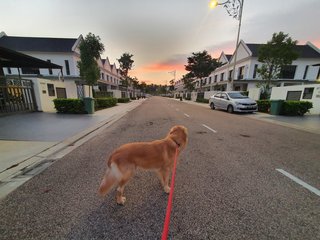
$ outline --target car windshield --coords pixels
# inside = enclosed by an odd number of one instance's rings
[[[233,99],[243,99],[248,98],[248,96],[241,94],[243,93],[237,92],[233,92],[235,93],[228,93],[229,97]]]

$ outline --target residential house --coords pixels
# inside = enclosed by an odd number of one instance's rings
[[[320,67],[315,65],[320,62],[320,50],[309,41],[306,45],[296,45],[294,50],[300,55],[297,60],[293,61],[291,65],[282,69],[281,78],[271,82],[276,86],[284,86],[302,84],[309,84],[314,83],[320,76]],[[258,61],[258,48],[263,45],[261,44],[246,43],[241,40],[236,50],[237,52],[237,59],[235,69],[236,73],[234,81],[234,90],[241,91],[246,91],[252,88],[256,88],[257,83],[261,82],[261,78],[257,72],[257,69],[262,66],[262,63]],[[234,61],[233,55],[226,55],[223,51],[217,60],[223,64],[210,74],[211,75],[203,80],[202,86],[206,91],[225,90],[229,89],[230,81],[233,73]],[[196,89],[200,89],[200,80],[196,80],[195,85]]]
[[[62,70],[62,66],[47,62],[3,47],[0,47],[0,114],[6,114],[15,112],[38,111],[43,107],[40,100],[45,94],[41,94],[42,89],[38,89],[39,84],[34,84],[32,80],[19,78],[5,77],[3,69],[6,68],[27,68],[50,69],[57,69]],[[61,91],[61,84],[55,89],[50,90],[57,91],[57,96]],[[50,86],[48,84],[48,91]],[[38,91],[34,90],[37,89]]]
[[[24,68],[4,68],[3,71],[6,76],[21,76],[24,78],[31,79],[37,84],[41,84],[41,96],[46,98],[51,103],[45,108],[40,107],[39,111],[54,111],[52,99],[57,97],[76,98],[81,98],[90,95],[88,86],[86,86],[84,81],[81,79],[77,63],[80,59],[80,54],[79,45],[83,38],[81,34],[78,38],[59,38],[37,37],[30,37],[8,36],[2,31],[0,34],[0,46],[17,51],[42,60],[62,66],[63,68],[62,72],[58,70],[54,69]],[[120,81],[120,74],[115,65],[111,65],[108,59],[99,59],[98,64],[101,73],[101,77],[98,81],[98,86],[94,88],[94,91],[104,94],[112,95],[115,97],[121,97],[121,93],[119,89]],[[56,89],[56,84],[60,85],[58,89]]]

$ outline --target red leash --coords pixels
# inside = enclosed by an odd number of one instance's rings
[[[166,215],[161,239],[163,240],[167,240],[168,233],[169,229],[170,219],[172,205],[172,201],[174,189],[175,176],[177,159],[178,152],[178,148],[176,148],[175,158],[174,161],[174,165],[172,173],[170,190],[168,202],[166,211]]]

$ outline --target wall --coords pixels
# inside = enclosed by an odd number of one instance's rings
[[[260,88],[251,88],[250,87],[248,96],[253,99],[256,100],[260,100]]]
[[[208,91],[204,92],[204,98],[207,99],[211,99],[209,98],[217,92],[218,91]]]
[[[61,81],[57,80],[51,80],[39,78],[28,78],[33,81],[34,85],[34,87],[35,95],[39,111],[48,112],[56,112],[56,110],[54,106],[53,100],[57,98],[57,95],[56,88],[65,88],[66,92],[67,98],[73,98],[77,99],[78,97],[76,85],[74,81],[72,80]],[[55,92],[54,96],[49,96],[48,89],[48,84],[53,84],[54,86]],[[85,85],[84,88],[85,97],[89,96],[89,86]]]
[[[288,90],[289,91],[301,91],[302,93],[300,99],[302,101],[309,101],[313,103],[313,108],[309,110],[311,114],[320,114],[320,84],[312,84],[308,85],[300,85],[284,87],[273,87],[272,90],[270,99],[272,100],[276,100],[280,99],[282,100],[286,100]],[[305,88],[314,88],[312,99],[303,99],[303,93]]]

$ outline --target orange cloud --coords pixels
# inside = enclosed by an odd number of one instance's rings
[[[158,63],[153,63],[155,64],[151,64],[143,66],[141,68],[142,71],[154,72],[171,71],[177,70],[182,71],[185,69],[184,65],[180,64],[176,64]]]

